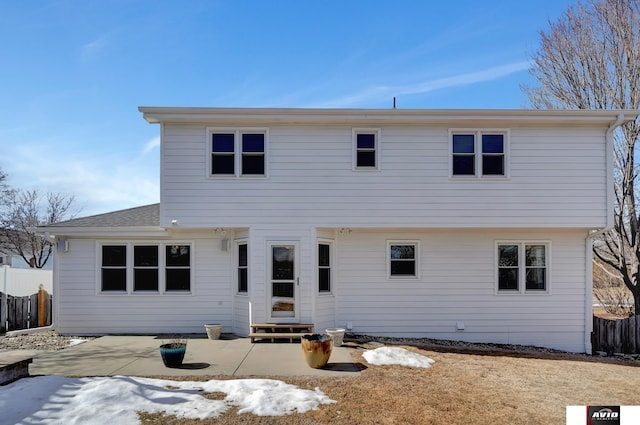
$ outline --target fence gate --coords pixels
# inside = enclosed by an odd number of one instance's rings
[[[27,296],[18,297],[5,294],[0,292],[0,332],[26,329],[51,325],[52,299],[52,295],[41,289],[38,293]]]

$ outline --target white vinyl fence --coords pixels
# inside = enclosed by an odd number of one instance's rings
[[[52,270],[26,269],[13,268],[8,266],[0,266],[0,292],[17,297],[28,296],[38,292],[39,289],[44,289],[51,295],[53,291],[53,283],[52,285],[53,274]]]
[[[0,333],[8,331],[26,329],[51,325],[52,321],[52,270],[46,270],[13,268],[9,266],[0,266]]]

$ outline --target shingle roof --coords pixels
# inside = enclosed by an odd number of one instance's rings
[[[148,205],[85,217],[74,219],[53,224],[46,226],[41,226],[46,228],[57,227],[62,227],[66,228],[73,227],[99,228],[104,227],[157,227],[160,225],[159,210],[159,203]]]

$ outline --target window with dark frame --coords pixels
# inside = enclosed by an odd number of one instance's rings
[[[476,174],[475,169],[475,134],[453,134],[453,155],[452,159],[453,163],[453,175],[468,175],[473,176]]]
[[[417,245],[408,243],[404,244],[397,243],[399,244],[391,244],[389,253],[390,257],[390,277],[417,277],[417,259],[416,255],[417,249]]]
[[[190,261],[190,245],[166,245],[165,278],[165,288],[167,292],[176,291],[191,291],[190,280],[191,274]]]
[[[519,245],[513,245],[499,245],[498,250],[498,289],[501,291],[518,291],[519,287]]]
[[[373,169],[377,167],[376,160],[377,153],[376,152],[377,146],[375,133],[358,132],[356,135],[356,168],[366,168]]]
[[[526,277],[525,288],[528,291],[546,291],[546,276],[547,272],[546,259],[546,249],[545,245],[525,245],[525,273]]]
[[[213,175],[235,175],[235,133],[212,133],[211,137],[212,141],[212,150],[211,173]]]
[[[153,245],[143,246],[136,245],[133,250],[134,252],[134,274],[133,291],[158,291],[158,269],[159,265],[158,252],[158,245]]]
[[[238,248],[238,293],[248,293],[248,247],[247,243],[237,244]]]
[[[265,175],[265,133],[241,133],[242,143],[242,148],[241,175]]]
[[[331,245],[322,243],[318,245],[318,272],[319,292],[331,292]]]
[[[548,250],[548,245],[543,243],[507,243],[498,245],[498,291],[502,292],[525,293],[545,292],[548,288],[547,276],[548,276],[547,254]]]
[[[208,128],[207,131],[210,138],[210,168],[209,172],[211,177],[228,178],[247,178],[266,177],[267,171],[267,165],[266,161],[268,140],[268,129],[261,129]]]
[[[498,131],[477,131],[473,132],[460,131],[451,134],[451,151],[452,155],[451,171],[452,175],[462,177],[466,176],[471,177],[503,177],[507,175],[506,164],[507,160],[506,155],[507,133]]]
[[[482,134],[482,175],[492,175],[501,176],[505,174],[504,165],[505,158],[504,143],[504,134]]]
[[[127,245],[103,245],[102,248],[101,286],[101,291],[106,292],[115,291],[122,292],[126,291],[127,275]]]

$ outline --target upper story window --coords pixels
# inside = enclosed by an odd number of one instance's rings
[[[508,156],[509,134],[508,130],[451,130],[451,177],[508,177]]]
[[[235,133],[211,133],[212,147],[211,174],[214,175],[226,175],[235,176]]]
[[[497,288],[499,293],[548,293],[549,269],[548,259],[549,255],[549,243],[543,242],[498,242],[497,247]]]
[[[363,171],[380,169],[380,129],[353,129],[352,132],[353,154],[353,170]]]
[[[210,160],[209,175],[213,177],[266,177],[266,159],[268,139],[268,131],[264,129],[242,129],[208,128],[207,132],[210,143]]]

